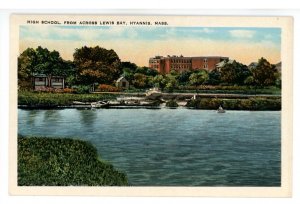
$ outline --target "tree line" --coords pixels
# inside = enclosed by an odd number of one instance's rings
[[[163,75],[148,67],[140,67],[131,62],[122,62],[116,52],[112,49],[108,50],[99,46],[93,47],[84,46],[76,49],[73,55],[73,61],[69,61],[62,59],[59,52],[55,51],[50,51],[46,48],[40,46],[35,49],[29,48],[22,52],[18,58],[18,84],[20,89],[30,89],[33,87],[32,80],[33,76],[43,74],[50,81],[53,76],[64,76],[67,87],[82,86],[89,86],[93,84],[101,84],[114,85],[115,81],[122,75],[129,81],[131,88],[142,89],[157,87],[167,91],[172,91],[181,87],[185,87],[192,86],[196,88],[202,85],[219,85],[258,86],[263,87],[277,85],[279,88],[281,85],[281,78],[280,74],[274,65],[269,62],[264,58],[259,59],[256,67],[250,69],[245,65],[236,61],[226,61],[222,67],[213,70],[209,72],[203,69],[191,70],[187,70],[180,72],[172,71],[168,74]]]

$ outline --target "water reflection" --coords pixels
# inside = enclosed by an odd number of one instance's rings
[[[43,122],[46,123],[48,122],[46,121],[53,122],[58,122],[58,121],[61,117],[61,113],[59,111],[55,110],[45,110],[43,116],[44,114]]]
[[[98,110],[78,110],[79,115],[80,119],[80,123],[86,127],[87,128],[93,127],[97,119],[97,111],[100,111]]]

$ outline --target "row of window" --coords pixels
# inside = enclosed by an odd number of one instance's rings
[[[171,63],[192,63],[192,60],[190,59],[171,59]]]
[[[176,69],[180,68],[178,69],[182,68],[187,69],[192,67],[189,65],[173,65],[172,63],[171,67],[172,69]]]

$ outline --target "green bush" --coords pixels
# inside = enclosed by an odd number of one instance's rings
[[[50,107],[65,106],[72,105],[74,100],[75,101],[88,102],[93,102],[102,100],[106,100],[115,99],[117,95],[105,94],[79,94],[59,93],[55,93],[33,92],[23,92],[23,91],[18,93],[18,104],[21,105],[26,105],[30,107]]]
[[[75,91],[75,93],[82,94],[84,94],[89,93],[90,89],[90,86],[78,85],[80,86],[73,87]]]
[[[199,109],[201,108],[201,100],[199,99],[192,99],[188,101],[186,105],[186,107],[190,108],[194,108]]]
[[[201,109],[207,109],[211,110],[216,109],[221,105],[222,105],[224,109],[231,110],[281,110],[281,99],[279,98],[272,99],[268,98],[264,98],[252,97],[254,98],[244,99],[231,99],[203,98],[194,100],[194,99],[188,101],[186,106],[190,108]]]
[[[167,107],[174,108],[178,107],[178,103],[174,100],[169,100],[171,101],[167,101],[166,104]]]
[[[128,183],[126,175],[115,170],[112,165],[99,160],[96,149],[89,143],[83,141],[70,139],[57,139],[41,137],[18,137],[18,185],[21,186],[119,186],[128,185]]]

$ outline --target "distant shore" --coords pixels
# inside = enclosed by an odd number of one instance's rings
[[[155,108],[155,109],[167,106],[168,108],[168,104],[174,104],[174,107],[184,107],[198,109],[203,109],[214,110],[221,106],[225,109],[230,110],[281,110],[281,96],[277,95],[259,94],[261,95],[231,94],[225,94],[203,93],[196,94],[192,93],[162,93],[161,96],[150,98],[145,97],[145,94],[137,93],[118,94],[106,93],[80,94],[43,93],[37,93],[28,92],[24,93],[20,93],[18,97],[18,108],[25,109],[53,109],[76,108],[91,108],[91,103],[98,101],[106,101],[110,104],[104,108]],[[172,103],[168,102],[172,101]]]

